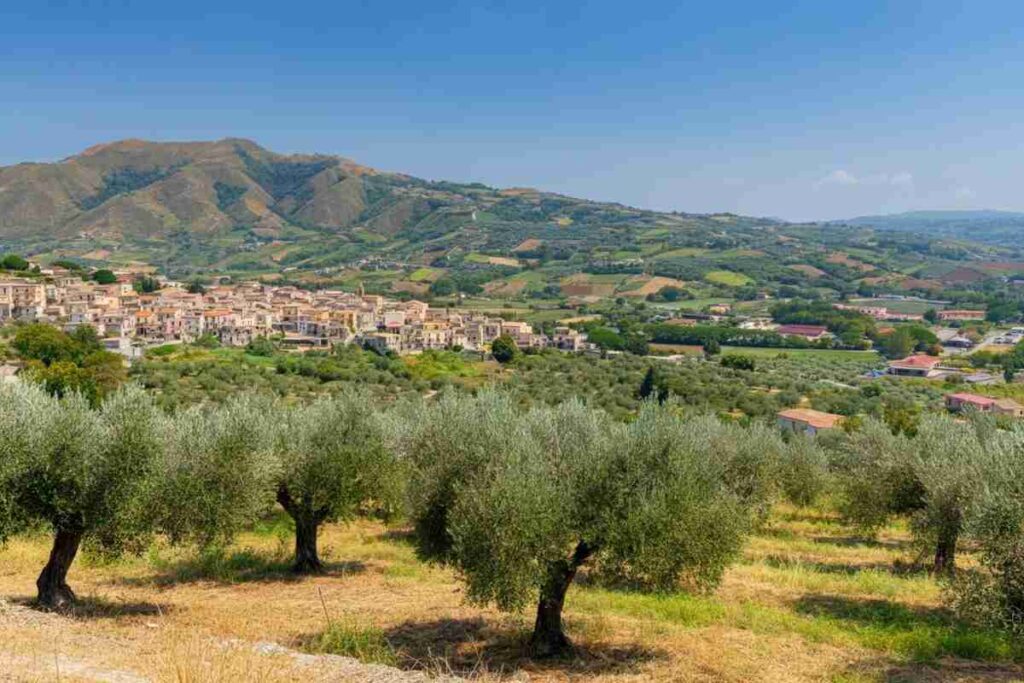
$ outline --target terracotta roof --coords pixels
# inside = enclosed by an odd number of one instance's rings
[[[795,324],[781,325],[776,331],[780,335],[818,336],[824,334],[828,329],[822,326]]]
[[[781,411],[778,413],[778,417],[797,422],[802,422],[818,429],[826,429],[833,428],[843,420],[843,416],[810,409],[794,408]]]
[[[906,368],[927,369],[933,368],[940,362],[939,358],[926,355],[927,354],[916,354],[900,360],[891,362],[890,366]]]
[[[996,400],[989,397],[982,396],[964,392],[960,392],[951,394],[946,397],[949,399],[954,399],[963,403],[968,403],[979,406],[989,406],[995,404]]]

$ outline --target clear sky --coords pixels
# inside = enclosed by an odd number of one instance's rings
[[[1024,208],[1024,1],[754,1],[736,2],[533,0],[281,2],[32,1],[0,3],[0,164],[67,157],[94,143],[129,137],[170,140],[248,137],[275,151],[338,153],[375,167],[432,178],[538,188],[657,209],[733,212],[805,220],[925,208]]]

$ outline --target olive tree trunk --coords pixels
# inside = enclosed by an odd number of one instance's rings
[[[552,563],[548,569],[548,575],[540,594],[534,630],[529,644],[535,657],[551,657],[563,654],[573,649],[571,642],[564,633],[562,615],[566,593],[582,563],[593,554],[593,549],[584,542],[580,542],[577,546],[571,558]]]
[[[323,521],[326,513],[322,511],[314,511],[309,500],[295,500],[286,487],[282,485],[278,488],[277,497],[278,501],[293,520],[295,524],[295,558],[292,567],[292,571],[299,574],[311,574],[322,573],[324,568],[318,554],[317,540],[319,526]]]
[[[962,524],[962,515],[956,511],[939,530],[933,566],[934,573],[938,575],[952,575],[955,570],[955,554]]]
[[[38,592],[37,603],[46,609],[59,610],[66,609],[75,603],[76,596],[66,582],[68,572],[77,554],[84,533],[78,529],[58,529],[56,533],[48,561],[36,582]]]
[[[295,573],[319,573],[323,572],[323,566],[318,554],[317,542],[319,522],[306,516],[295,519],[296,530],[295,545],[295,559],[292,569]]]
[[[938,575],[949,575],[954,573],[955,569],[955,556],[958,537],[958,533],[954,531],[949,532],[943,531],[940,535],[937,542],[933,566],[934,573]]]

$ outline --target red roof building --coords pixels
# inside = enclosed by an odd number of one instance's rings
[[[935,375],[937,366],[940,362],[939,358],[922,354],[916,354],[900,360],[890,362],[887,370],[887,374],[897,376],[920,377],[928,378]]]
[[[795,408],[781,411],[777,414],[778,422],[781,428],[805,433],[812,436],[820,431],[832,429],[838,426],[844,418],[840,415],[828,413],[811,409]]]
[[[827,328],[822,326],[795,324],[781,325],[775,332],[783,336],[800,336],[812,341],[820,339],[828,334]]]

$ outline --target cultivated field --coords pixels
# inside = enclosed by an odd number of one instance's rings
[[[523,657],[533,615],[511,617],[465,604],[461,585],[449,571],[420,564],[401,528],[388,529],[370,522],[326,527],[321,542],[329,573],[321,577],[296,579],[288,573],[291,532],[284,517],[271,519],[223,553],[195,554],[156,546],[143,557],[106,565],[97,561],[76,563],[69,580],[84,600],[73,617],[42,613],[29,608],[35,577],[48,552],[48,538],[13,540],[0,555],[0,680],[155,681],[216,681],[423,680],[421,673],[486,680],[524,680],[803,681],[1013,681],[1024,676],[1010,643],[1001,636],[958,628],[941,606],[941,588],[931,577],[908,566],[916,554],[904,527],[887,527],[874,542],[860,539],[829,514],[783,506],[775,509],[763,531],[748,541],[742,561],[731,568],[714,594],[647,596],[588,585],[585,577],[570,590],[567,603],[568,628],[578,647],[575,658],[537,663]],[[365,668],[349,659],[318,656],[326,650],[397,668]]]

